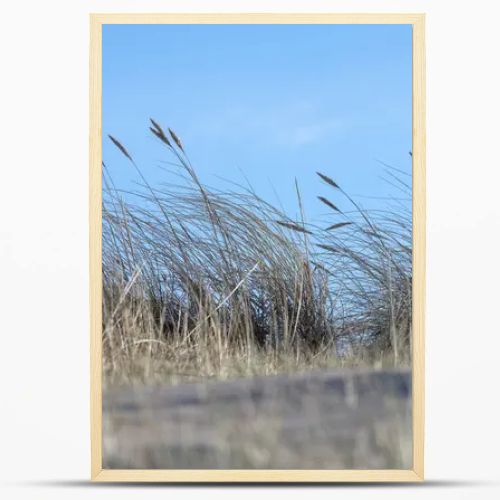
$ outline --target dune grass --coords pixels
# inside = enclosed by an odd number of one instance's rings
[[[318,197],[331,214],[329,225],[307,224],[298,184],[297,198],[301,216],[297,221],[263,199],[252,188],[242,187],[229,191],[211,189],[201,183],[180,139],[171,129],[165,130],[152,119],[150,130],[164,146],[180,177],[178,185],[150,185],[129,151],[114,136],[109,138],[138,172],[142,183],[134,192],[125,194],[116,188],[103,165],[103,356],[105,383],[180,381],[294,372],[338,366],[408,366],[411,357],[412,237],[411,212],[403,205],[376,212],[366,211],[325,172],[317,172],[318,181],[329,186],[331,197]],[[388,173],[407,196],[411,198],[411,187],[402,180],[404,174],[388,169]],[[340,196],[351,207],[343,213],[338,207]]]

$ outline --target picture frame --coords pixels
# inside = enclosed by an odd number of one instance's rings
[[[346,14],[208,14],[127,14],[90,14],[90,152],[89,156],[90,294],[91,436],[91,480],[102,482],[239,482],[286,482],[301,483],[324,482],[417,482],[424,480],[424,353],[425,295],[425,147],[425,14],[362,14],[358,13]],[[101,176],[102,150],[102,26],[106,24],[411,24],[413,28],[413,139],[412,161],[413,181],[413,262],[412,401],[413,467],[407,470],[180,470],[104,469],[102,465],[102,227],[102,180]]]

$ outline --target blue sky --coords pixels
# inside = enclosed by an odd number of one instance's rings
[[[246,177],[260,195],[272,202],[279,200],[292,217],[297,211],[294,178],[298,180],[309,220],[320,216],[326,209],[315,196],[333,194],[315,175],[316,170],[326,173],[369,208],[379,208],[383,202],[370,197],[400,196],[399,192],[383,180],[383,169],[377,159],[411,173],[411,82],[412,34],[410,25],[104,25],[103,31],[103,158],[117,186],[127,189],[139,177],[106,137],[111,133],[125,145],[151,183],[175,181],[175,177],[157,167],[171,157],[148,130],[150,116],[165,128],[169,126],[180,136],[201,179],[209,185],[219,188],[230,187],[221,178],[244,184]]]

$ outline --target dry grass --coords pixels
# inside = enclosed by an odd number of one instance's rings
[[[109,137],[140,175],[142,186],[126,196],[116,188],[104,167],[103,242],[103,346],[105,383],[179,381],[296,372],[310,369],[344,366],[407,366],[411,356],[411,215],[403,206],[376,213],[366,212],[325,173],[317,173],[336,198],[319,197],[331,213],[330,222],[325,228],[306,223],[298,186],[297,195],[302,218],[294,220],[247,188],[226,192],[210,189],[201,183],[178,136],[168,128],[168,135],[153,119],[151,130],[172,156],[180,176],[179,185],[151,186],[127,149],[115,137]],[[353,210],[340,212],[337,197],[343,197]],[[411,195],[411,189],[397,177],[400,187]]]

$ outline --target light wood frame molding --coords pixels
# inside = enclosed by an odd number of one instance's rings
[[[89,175],[90,277],[91,437],[91,479],[95,481],[112,482],[357,482],[416,482],[424,480],[424,348],[426,225],[425,147],[425,14],[352,13],[296,14],[266,13],[252,14],[158,14],[152,13],[136,14],[110,13],[90,15],[90,167]],[[102,24],[411,24],[413,28],[413,279],[413,351],[412,362],[413,468],[409,470],[172,470],[119,470],[102,468],[102,256],[102,185],[101,172],[102,150]]]

